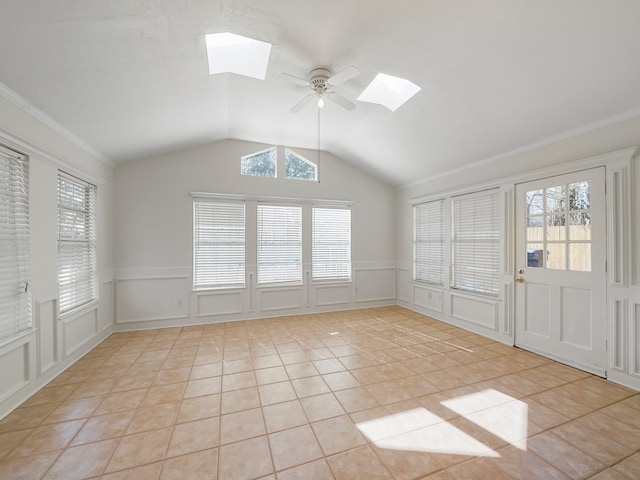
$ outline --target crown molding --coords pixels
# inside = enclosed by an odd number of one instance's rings
[[[0,81],[0,96],[19,108],[32,117],[45,125],[96,159],[110,167],[115,167],[115,163],[110,160],[104,155],[86,142],[75,135],[57,122],[45,113],[33,105],[21,96],[2,83]]]
[[[482,167],[514,156],[532,151],[583,135],[604,128],[629,120],[640,117],[640,107],[635,109],[594,122],[582,126],[528,145],[509,151],[460,167],[431,176],[427,179],[420,180],[403,185],[397,189],[404,190],[422,185],[431,181],[457,174],[473,168]]]

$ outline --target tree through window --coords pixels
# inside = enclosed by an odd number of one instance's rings
[[[301,156],[287,149],[285,150],[285,179],[297,179],[313,181],[317,181],[317,166],[313,163]]]
[[[272,148],[241,157],[241,174],[251,176],[276,177],[276,160],[277,158],[276,147],[272,147]]]

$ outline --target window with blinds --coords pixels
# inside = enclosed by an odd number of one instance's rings
[[[453,198],[452,203],[452,286],[455,288],[494,295],[498,295],[499,247],[500,236],[499,219],[499,199],[498,190],[491,190]]]
[[[317,281],[351,281],[351,213],[349,209],[329,208],[314,208],[312,210],[312,280]]]
[[[193,254],[194,262],[193,273],[194,289],[233,287],[244,287],[245,283],[245,202],[233,202],[211,201],[195,199],[194,204],[194,247]]]
[[[97,272],[96,221],[96,186],[59,171],[58,180],[58,280],[60,296],[59,300],[60,314],[64,314],[89,303],[97,299]]]
[[[31,276],[29,237],[29,197],[28,190],[29,178],[27,158],[13,151],[0,147],[0,309],[0,342],[18,333],[30,329],[32,325],[31,294],[28,282]]]
[[[439,285],[444,285],[445,237],[444,201],[441,200],[414,205],[414,280]]]
[[[257,273],[257,284],[262,285],[281,283],[302,283],[302,208],[298,206],[293,206],[258,204],[257,213],[258,240],[257,245],[258,250],[257,255],[258,264]]]

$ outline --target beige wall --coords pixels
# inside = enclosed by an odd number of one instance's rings
[[[119,328],[153,328],[161,326],[227,320],[371,306],[395,302],[395,188],[351,166],[330,154],[322,151],[319,166],[319,182],[282,179],[284,148],[278,147],[278,178],[253,177],[240,175],[240,157],[271,147],[267,145],[233,140],[226,140],[118,165],[115,172],[115,262],[117,290],[116,319]],[[239,195],[253,199],[262,198],[296,199],[306,203],[327,200],[351,202],[353,283],[331,285],[314,285],[306,275],[308,265],[304,266],[304,285],[279,288],[257,288],[255,280],[255,223],[251,208],[247,208],[247,287],[239,290],[194,292],[192,288],[192,199],[190,192]],[[293,148],[297,153],[317,163],[317,152]]]

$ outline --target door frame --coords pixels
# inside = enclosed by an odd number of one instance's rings
[[[526,286],[514,284],[514,345],[543,356],[600,376],[606,377],[607,365],[607,334],[608,330],[607,313],[607,223],[606,166],[579,169],[555,175],[547,175],[514,184],[514,268],[523,269],[515,272],[514,279],[522,281],[525,277],[529,283],[527,272],[533,277],[534,284],[537,277],[550,296],[547,315],[550,322],[547,326],[548,341],[532,332],[527,333],[523,324],[527,319],[527,306],[522,303],[528,301]],[[589,177],[596,181],[592,185],[592,201],[599,202],[592,211],[600,217],[599,225],[592,238],[600,248],[594,248],[591,252],[591,259],[596,261],[586,276],[568,270],[538,269],[527,265],[523,253],[527,242],[524,227],[524,218],[518,217],[527,214],[523,210],[521,203],[524,199],[524,189],[531,188],[536,184],[541,188],[557,184],[561,185]],[[563,314],[562,303],[564,287],[571,288],[587,288],[593,300],[590,304],[589,317],[592,323],[587,328],[589,347],[562,339]],[[576,178],[565,178],[571,176]]]

